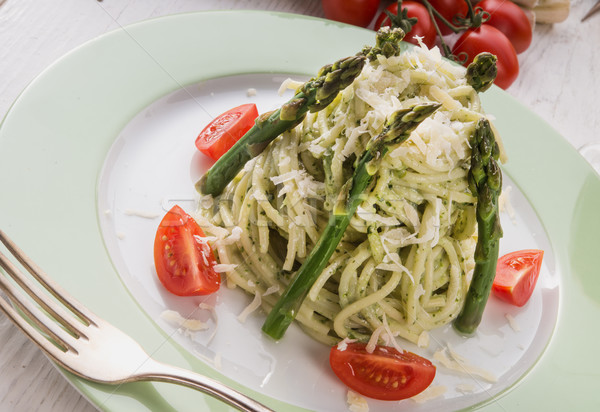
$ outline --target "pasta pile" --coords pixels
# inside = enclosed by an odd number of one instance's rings
[[[317,340],[331,345],[344,338],[364,340],[398,336],[418,344],[425,342],[426,331],[449,323],[460,312],[474,265],[473,256],[476,243],[475,199],[468,189],[467,174],[470,164],[469,137],[482,113],[477,93],[466,82],[464,68],[443,60],[437,48],[430,50],[421,45],[389,58],[379,56],[377,61],[366,64],[360,76],[324,110],[307,116],[299,126],[277,138],[257,157],[250,161],[219,197],[203,200],[197,219],[205,231],[216,238],[214,246],[229,286],[238,286],[254,296],[253,304],[268,313],[318,239],[342,188],[352,173],[354,163],[371,138],[378,135],[389,115],[399,109],[426,102],[439,102],[443,106],[420,125],[406,142],[388,153],[328,265],[311,289],[296,318],[303,329]]]

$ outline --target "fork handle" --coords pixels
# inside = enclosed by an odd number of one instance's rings
[[[177,384],[198,390],[224,402],[244,412],[274,412],[273,410],[239,392],[217,381],[194,372],[156,361],[145,364],[136,380],[158,381]]]

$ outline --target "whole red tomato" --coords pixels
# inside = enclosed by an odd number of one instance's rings
[[[436,31],[430,16],[426,7],[422,5],[423,4],[408,0],[401,3],[402,10],[407,9],[407,16],[417,18],[417,22],[412,28],[410,32],[406,34],[404,40],[417,45],[419,43],[412,37],[417,36],[423,37],[422,42],[430,48],[433,47],[436,41]],[[385,11],[381,12],[376,21],[374,27],[378,31],[381,26],[390,26],[391,22]],[[387,7],[386,10],[393,15],[398,15],[398,2],[394,2]]]
[[[529,20],[523,10],[511,1],[501,0],[483,0],[475,6],[479,7],[490,14],[490,19],[484,23],[493,26],[506,35],[513,45],[517,53],[523,52],[530,46],[532,39],[532,28]]]
[[[495,84],[504,89],[508,88],[517,78],[519,71],[519,65],[517,56],[514,48],[512,44],[504,34],[494,27],[483,23],[481,27],[474,29],[468,29],[459,37],[452,49],[452,53],[460,58],[460,54],[465,52],[468,57],[464,65],[466,66],[471,63],[475,56],[482,52],[488,52],[496,55],[498,72]]]
[[[465,17],[468,12],[468,6],[465,0],[428,0],[431,6],[438,12],[448,21],[453,24],[455,24],[453,20],[455,16]],[[441,32],[444,36],[452,33],[452,30],[438,18],[436,16],[436,21]]]
[[[380,4],[380,0],[322,0],[322,7],[326,17],[329,19],[358,26],[363,27],[367,27],[373,19],[377,11]]]

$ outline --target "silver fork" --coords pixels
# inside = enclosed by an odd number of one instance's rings
[[[8,301],[0,296],[0,307],[13,322],[52,359],[64,368],[85,379],[106,384],[118,385],[126,382],[143,381],[157,381],[173,383],[193,388],[212,396],[242,411],[272,411],[265,406],[217,381],[190,371],[155,361],[143,349],[139,344],[126,334],[94,314],[70,296],[55,283],[0,230],[0,239],[7,249],[23,266],[56,300],[53,299],[20,270],[7,256],[0,252],[0,265],[14,280],[19,288],[5,276],[0,273],[0,288],[19,310],[15,309]]]

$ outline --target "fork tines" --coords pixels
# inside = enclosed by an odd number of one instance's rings
[[[8,254],[0,253],[0,266],[9,276],[0,273],[0,290],[8,296],[7,300],[0,295],[0,307],[18,327],[47,354],[60,365],[75,374],[91,381],[119,385],[123,383],[144,380],[168,382],[192,388],[214,397],[242,411],[263,412],[273,411],[251,398],[212,378],[178,367],[154,361],[134,339],[106,321],[96,316],[67,294],[46,275],[0,230],[0,240],[6,247]]]
[[[48,344],[52,343],[63,352],[70,351],[75,351],[68,342],[74,338],[86,338],[84,331],[85,327],[93,323],[90,313],[78,303],[65,298],[66,293],[45,274],[31,259],[26,256],[4,232],[0,229],[0,240],[6,248],[16,259],[55,299],[46,293],[15,264],[4,253],[0,252],[0,265],[9,276],[15,281],[16,285],[5,276],[0,275],[0,288],[10,300],[0,299],[0,306],[7,315],[32,339],[43,349],[47,351],[54,351]]]

